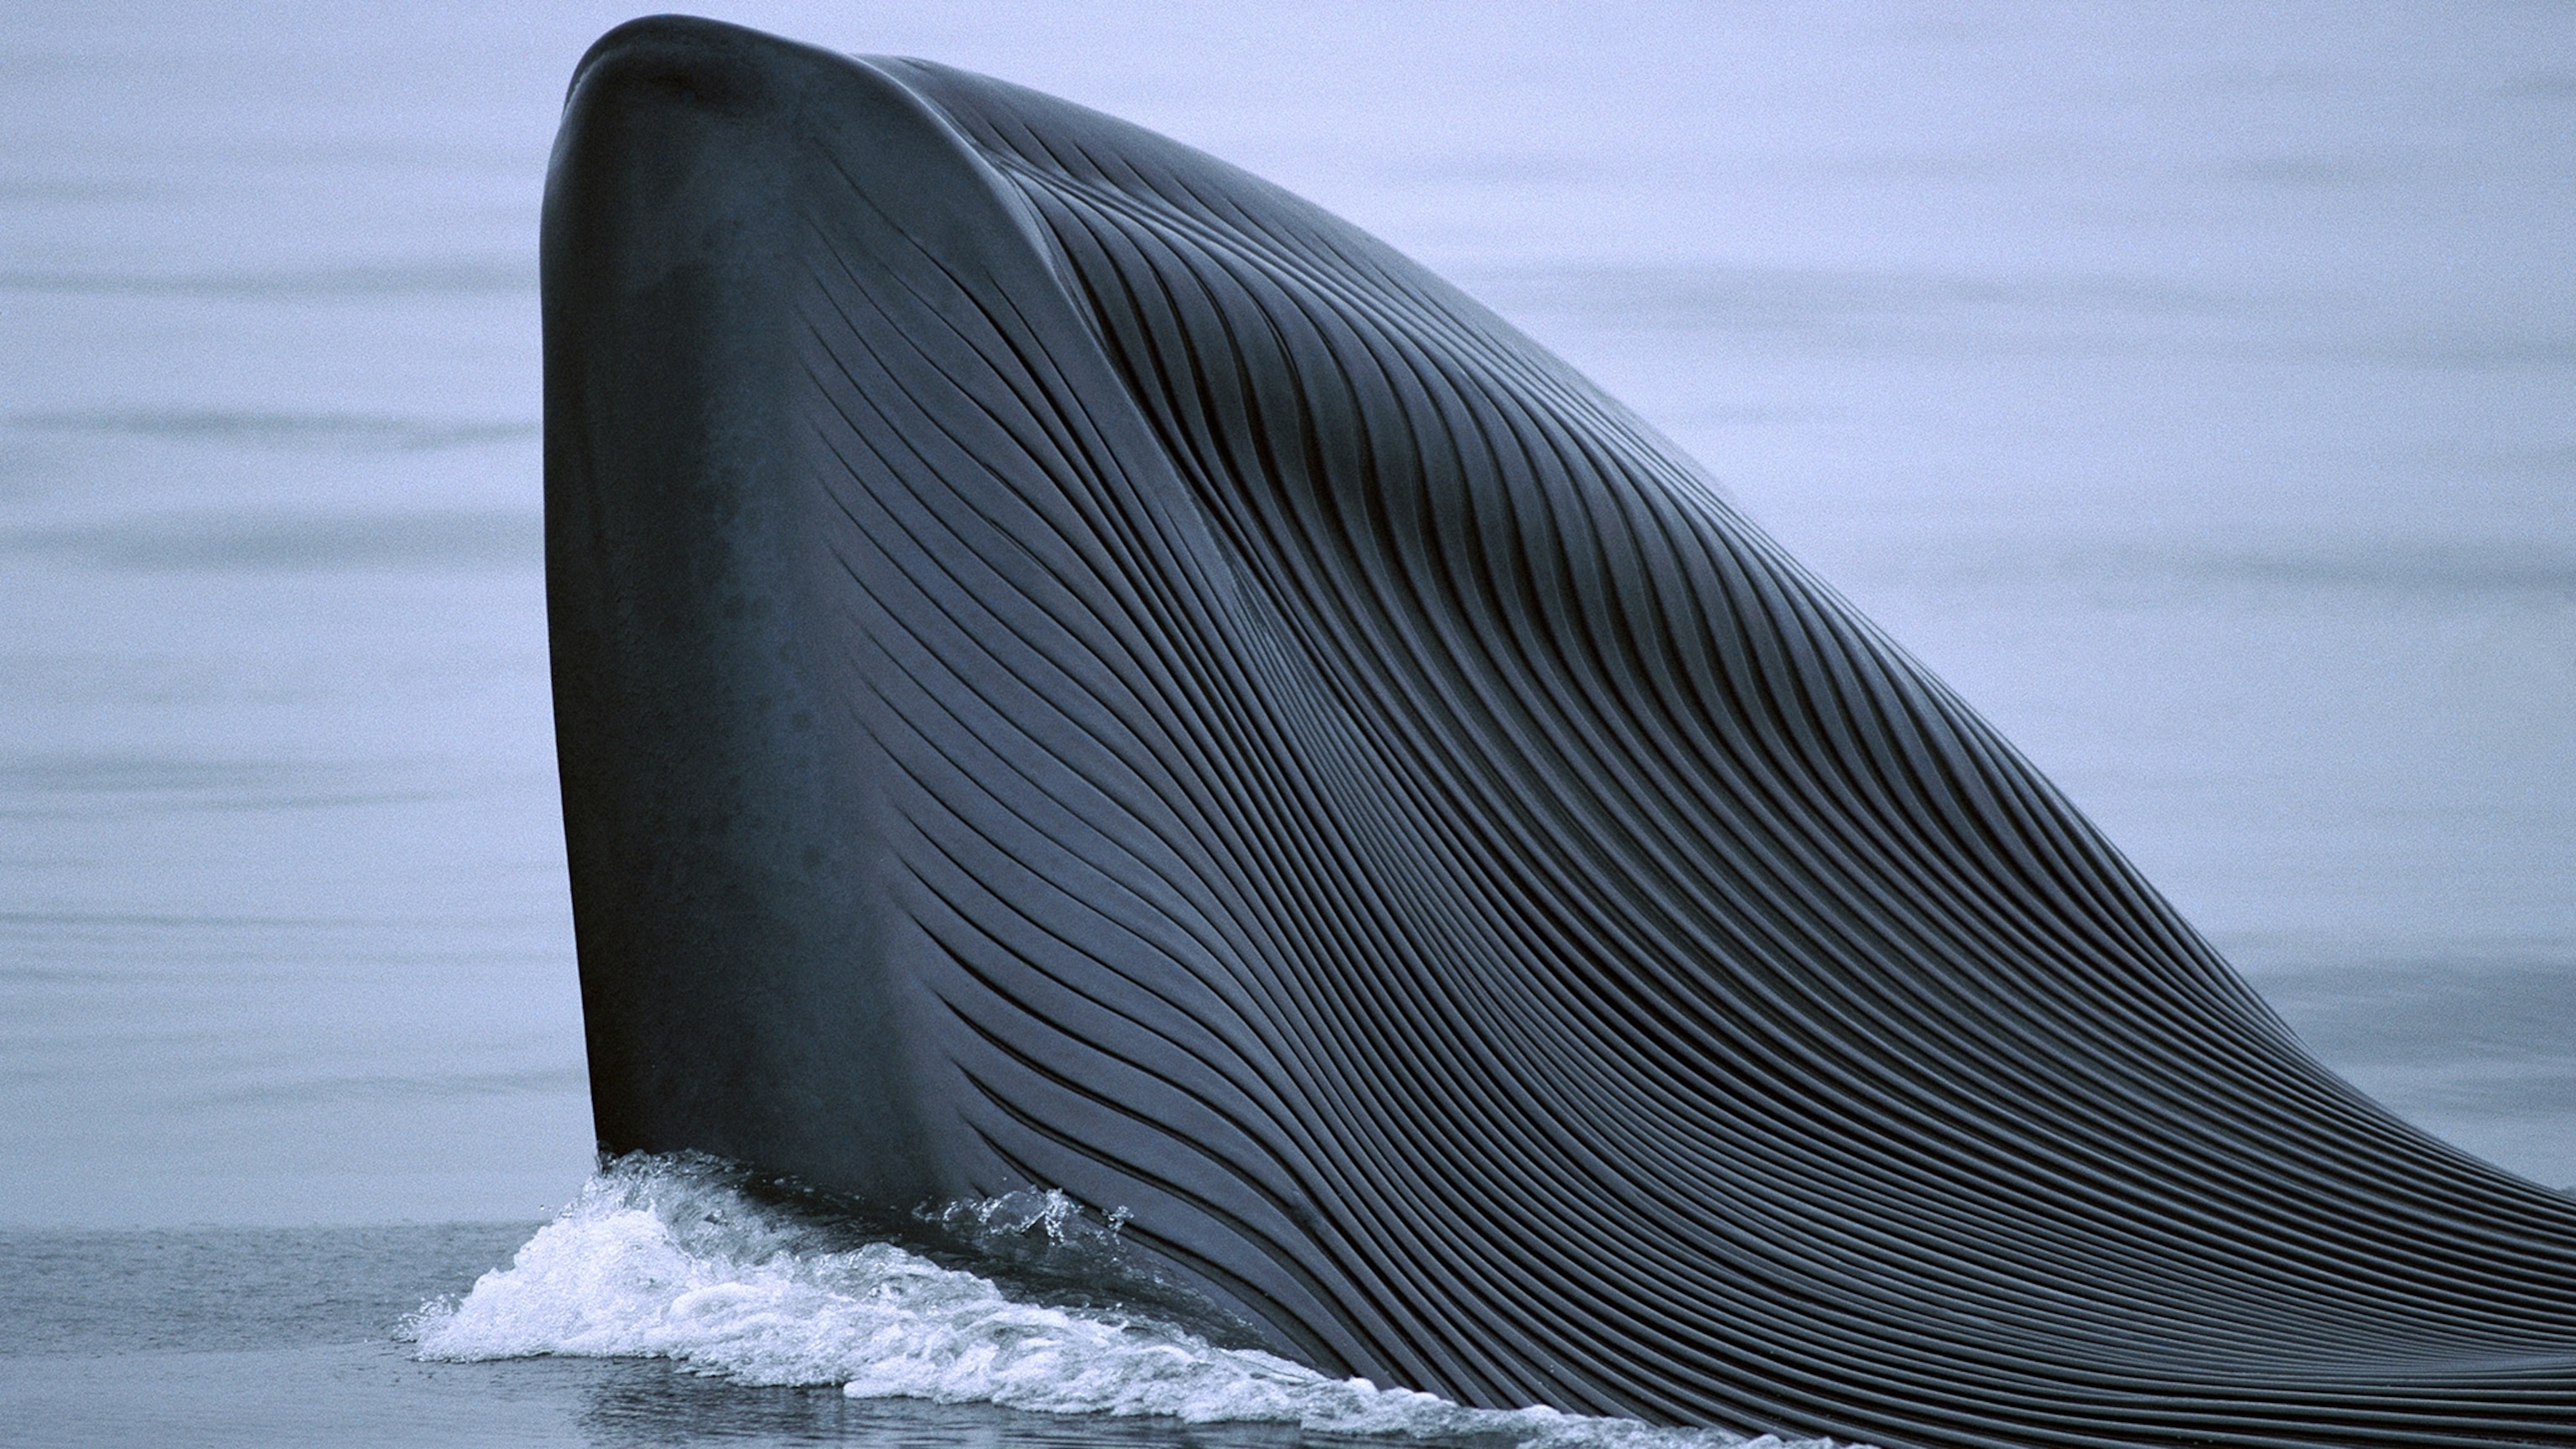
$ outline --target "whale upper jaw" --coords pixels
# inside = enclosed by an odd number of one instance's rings
[[[844,165],[869,173],[961,160],[903,91],[849,59],[715,22],[663,16],[623,24],[596,43],[576,71],[550,169],[542,245],[546,347],[548,587],[559,755],[597,1132],[606,1151],[705,1150],[907,1208],[963,1191],[917,1119],[900,1001],[883,984],[882,800],[868,776],[885,767],[851,717],[849,663],[817,629],[834,564],[817,546],[811,429],[803,425],[802,321],[812,272],[833,262],[810,213]]]
[[[930,1207],[1030,1186],[1033,1176],[960,1109],[980,1092],[964,1068],[952,954],[924,928],[923,870],[953,847],[924,836],[923,733],[891,695],[913,686],[924,642],[882,600],[946,561],[883,552],[920,521],[887,513],[885,496],[924,487],[920,450],[947,446],[1003,396],[1090,440],[1072,451],[1151,466],[1159,452],[1024,200],[887,62],[838,55],[717,22],[665,15],[618,26],[577,68],[550,168],[542,247],[546,329],[548,590],[558,749],[596,1131],[604,1153],[703,1151],[792,1178],[898,1226]],[[1377,1367],[1357,1341],[1318,1335],[1330,1309],[1285,1279],[1259,1288],[1189,1252],[1139,1252],[1117,1291],[1219,1338],[1338,1368]],[[957,454],[933,468],[947,510],[969,517],[1096,506],[1097,476],[988,466]],[[1187,567],[1202,577],[1222,562],[1167,465],[1149,483]],[[1003,595],[1050,587],[1047,565],[1024,543],[1002,543]],[[853,458],[889,468],[902,453],[916,476],[853,480]],[[890,396],[917,405],[900,419],[870,412]]]

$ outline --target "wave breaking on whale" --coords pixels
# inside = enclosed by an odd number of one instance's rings
[[[1533,1449],[1832,1449],[1832,1440],[1791,1441],[1568,1415],[1542,1408],[1505,1411],[1464,1407],[1429,1394],[1330,1377],[1262,1351],[1219,1348],[1185,1329],[1120,1309],[1042,1303],[888,1241],[852,1242],[741,1191],[734,1175],[683,1159],[634,1159],[611,1166],[518,1252],[511,1266],[484,1275],[462,1298],[429,1303],[405,1325],[423,1359],[481,1361],[543,1355],[659,1358],[750,1386],[838,1386],[846,1396],[992,1404],[1039,1413],[1167,1417],[1194,1424],[1279,1422],[1321,1434],[1460,1440]],[[948,1219],[1058,1247],[1082,1211],[1059,1195],[949,1205]]]

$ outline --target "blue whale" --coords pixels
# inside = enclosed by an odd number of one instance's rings
[[[2067,800],[1949,690],[1749,523],[1654,431],[1484,308],[1345,222],[1204,154],[1073,104],[921,61],[840,56],[709,21],[656,17],[611,31],[579,65],[552,160],[543,221],[548,596],[561,779],[596,1125],[604,1151],[710,1152],[889,1213],[1042,1185],[1131,1213],[1125,1247],[1249,1345],[1454,1400],[1936,1446],[2576,1444],[2576,1205],[2414,1130],[2331,1074]]]

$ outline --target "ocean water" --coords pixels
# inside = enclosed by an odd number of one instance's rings
[[[919,54],[1038,86],[1163,129],[1307,194],[1412,252],[1566,355],[1709,465],[1748,510],[1999,723],[2216,941],[2330,1065],[2426,1127],[2539,1182],[2576,1185],[2576,144],[2576,10],[2547,3],[2405,7],[1372,4],[892,4],[716,6],[712,12],[849,50]],[[593,1171],[551,754],[542,609],[535,223],[555,110],[574,59],[627,9],[539,0],[426,8],[139,3],[24,6],[0,35],[0,1122],[0,1418],[42,1443],[1279,1442],[1384,1431],[1337,1409],[1254,1422],[1036,1413],[1173,1353],[1242,1394],[1333,1395],[1107,1319],[1032,1330],[1082,1342],[1006,1387],[924,1367],[957,1401],[850,1398],[828,1385],[892,1371],[833,1332],[886,1283],[828,1251],[709,1241]],[[712,1338],[653,1337],[680,1298],[629,1297],[590,1334],[485,1342],[661,1355],[449,1361],[436,1348],[502,1301],[582,1302],[545,1263],[608,1267],[635,1244],[753,1293],[691,1302],[772,1317],[826,1387],[784,1387]],[[1539,1431],[1396,1406],[1445,1436],[1520,1438]],[[950,1306],[888,1308],[905,1334],[960,1328]]]
[[[1657,1427],[1543,1410],[1475,1411],[1417,1392],[1334,1380],[1265,1353],[1216,1347],[1186,1329],[1124,1311],[1066,1303],[1060,1267],[1052,1294],[1013,1288],[907,1248],[781,1212],[700,1163],[632,1160],[600,1173],[552,1223],[145,1231],[0,1233],[16,1310],[0,1321],[0,1414],[14,1444],[405,1445],[475,1446],[861,1443],[1244,1449],[1424,1442],[1506,1449],[1834,1449],[1832,1442]],[[1116,1226],[1050,1192],[953,1207],[946,1241],[1022,1265],[1113,1250]]]

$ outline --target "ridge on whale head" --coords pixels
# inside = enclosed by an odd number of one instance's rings
[[[548,579],[560,762],[597,1130],[606,1151],[709,1151],[888,1212],[1041,1184],[1131,1214],[1130,1249],[1251,1342],[1323,1367],[1479,1403],[1814,1431],[1894,1445],[2576,1443],[2576,1207],[2402,1124],[2326,1071],[2080,814],[1967,707],[1727,505],[1671,445],[1493,315],[1346,223],[1205,155],[1075,105],[921,61],[844,57],[707,21],[659,17],[611,31],[576,71],[548,183],[544,228]]]

